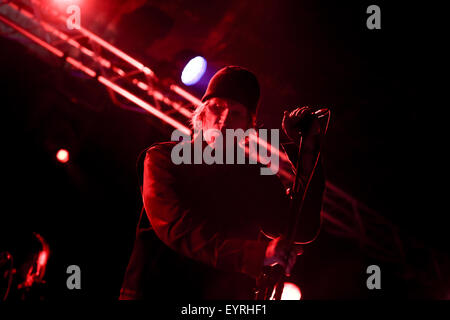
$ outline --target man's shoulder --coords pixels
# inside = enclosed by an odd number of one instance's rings
[[[148,147],[147,146],[146,153],[146,158],[158,156],[158,157],[161,156],[165,157],[166,156],[170,156],[171,152],[173,148],[178,142],[174,141],[167,141],[165,142],[161,142],[155,143]]]
[[[179,142],[175,141],[164,141],[166,142],[161,142],[155,143],[150,146],[147,148],[147,152],[151,150],[172,150],[172,148]]]
[[[171,159],[172,153],[173,148],[177,145],[182,144],[180,145],[191,144],[191,141],[180,141],[182,142],[174,141],[167,141],[165,142],[160,142],[152,144],[151,146],[146,149],[146,154],[145,158],[146,160],[150,160],[151,159],[156,161],[159,160],[164,160]]]
[[[142,176],[143,172],[144,172],[146,167],[150,167],[167,168],[172,164],[171,158],[171,149],[178,143],[175,141],[169,141],[165,142],[161,142],[155,143],[146,148],[147,149],[142,150],[138,157],[136,165],[138,176]],[[143,182],[140,180],[140,184],[142,187]]]

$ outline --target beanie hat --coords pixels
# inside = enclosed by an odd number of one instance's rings
[[[233,99],[248,108],[254,114],[256,111],[260,94],[260,89],[258,81],[255,75],[251,72],[241,67],[235,66],[228,66],[218,71],[212,78],[209,83],[206,91],[202,99],[202,103],[213,97]]]

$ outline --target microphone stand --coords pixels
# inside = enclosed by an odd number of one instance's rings
[[[300,169],[302,161],[302,150],[304,142],[302,134],[300,134],[300,138],[298,151],[298,155],[295,168],[296,170],[293,185],[289,193],[289,217],[288,222],[293,222],[287,224],[286,232],[283,234],[288,241],[288,247],[290,250],[294,246],[295,238],[301,216],[301,214],[308,189],[318,163],[320,156],[320,147],[316,157],[315,162],[302,193],[300,189],[301,184],[300,175]],[[283,292],[286,275],[285,268],[278,264],[272,267],[268,266],[264,266],[261,276],[257,279],[255,293],[255,300],[281,300],[282,292]],[[323,137],[325,135],[328,125],[328,123],[322,135]],[[322,114],[317,118],[322,118],[326,114]],[[329,117],[329,110],[327,110],[327,114]]]

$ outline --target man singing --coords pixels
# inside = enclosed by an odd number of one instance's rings
[[[205,164],[185,163],[175,164],[171,156],[173,148],[180,142],[167,142],[156,144],[147,149],[143,166],[143,177],[142,192],[145,212],[141,215],[134,247],[122,286],[120,299],[252,299],[252,289],[264,266],[282,265],[289,275],[301,250],[298,246],[292,248],[280,234],[288,222],[288,198],[286,190],[289,186],[276,175],[262,175],[260,169],[263,165],[259,163],[231,164],[221,163]],[[219,70],[211,80],[199,106],[194,113],[192,121],[198,134],[191,140],[183,143],[194,144],[200,141],[201,148],[214,147],[214,140],[204,134],[212,129],[224,133],[229,129],[246,129],[253,128],[260,93],[259,84],[254,74],[241,67],[230,66]],[[310,184],[303,212],[304,217],[298,231],[299,239],[311,238],[319,229],[324,179],[320,160]],[[302,131],[305,153],[299,166],[300,180],[304,183],[314,166],[319,147],[320,127],[317,119],[307,129]],[[307,106],[284,114],[282,126],[288,137],[296,144],[299,139],[297,125],[311,111]],[[261,230],[276,236],[271,240],[263,240]]]

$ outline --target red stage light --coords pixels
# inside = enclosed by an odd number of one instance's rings
[[[57,152],[56,156],[57,160],[62,163],[67,163],[69,160],[69,153],[68,151],[64,149],[61,149]]]
[[[283,291],[281,296],[281,300],[301,300],[301,292],[299,287],[293,283],[289,282],[285,282],[284,285]],[[273,300],[275,293],[275,289],[271,297],[271,300]]]
[[[40,252],[37,261],[37,263],[41,269],[43,267],[47,264],[48,256],[48,252],[44,250]]]
[[[301,298],[301,292],[299,287],[293,283],[287,282],[284,285],[284,289],[281,298],[281,300],[300,300]]]

